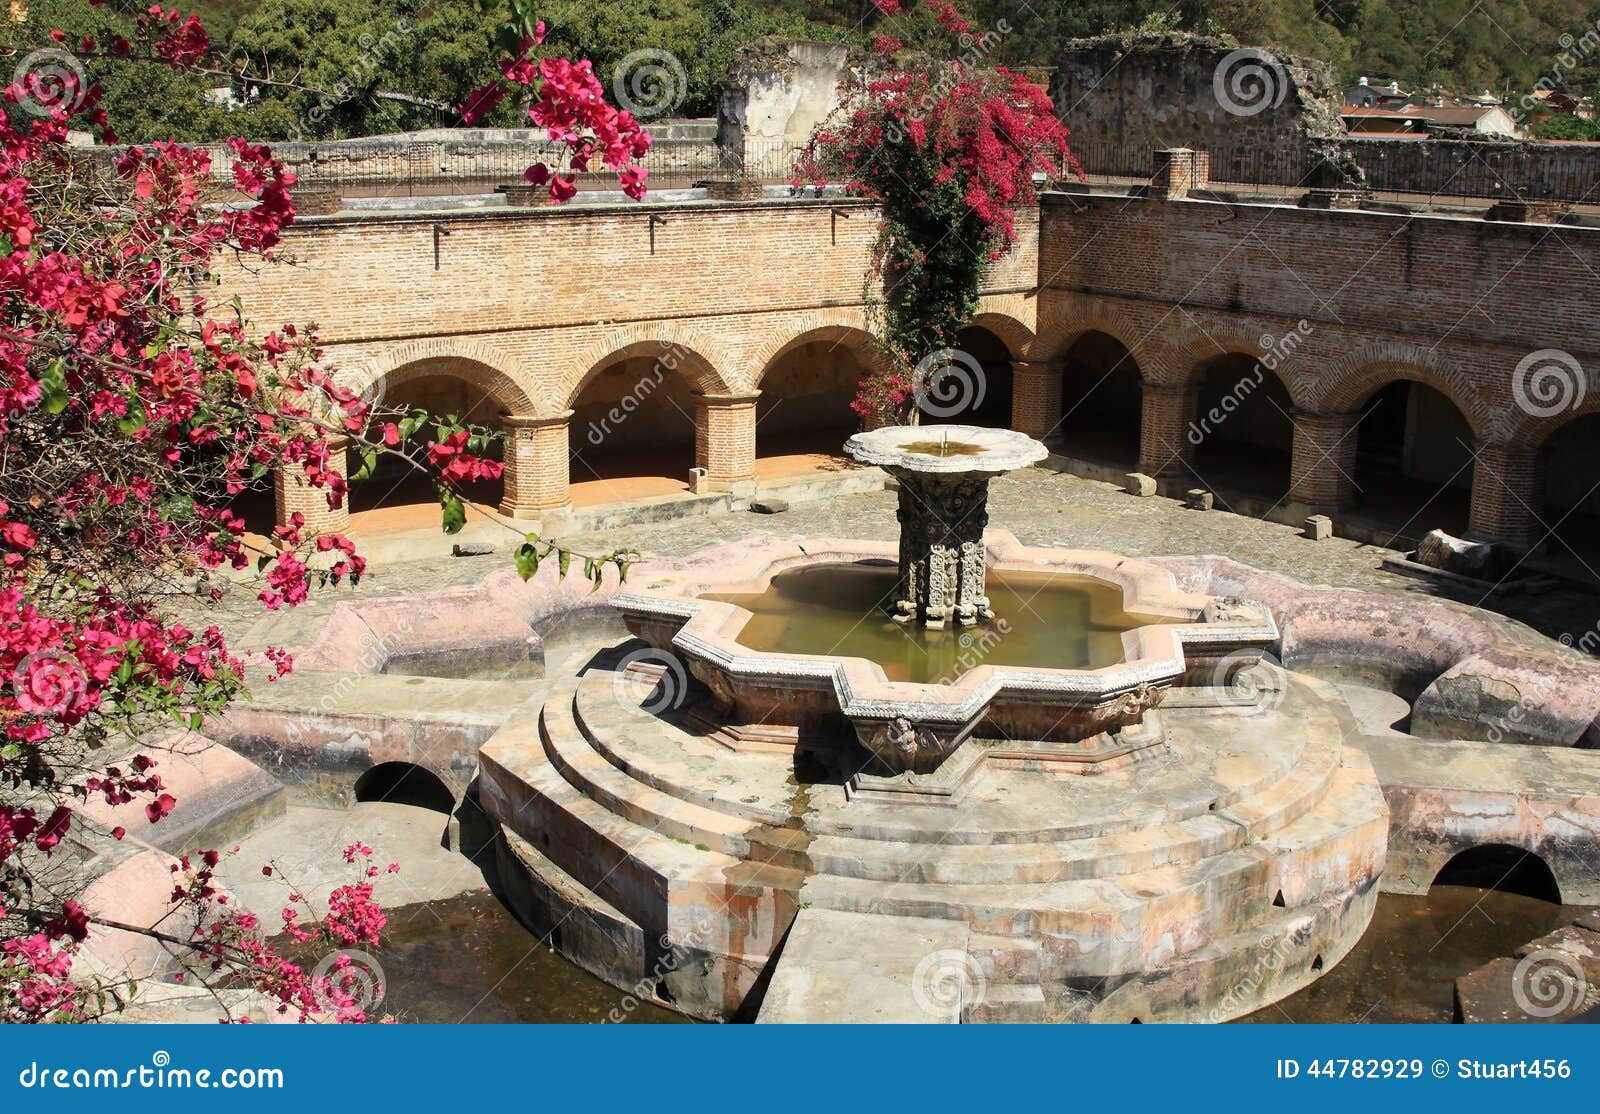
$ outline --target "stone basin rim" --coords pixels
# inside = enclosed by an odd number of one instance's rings
[[[1047,447],[1032,437],[1014,430],[951,424],[947,425],[884,427],[852,435],[845,443],[844,452],[857,462],[911,473],[933,475],[999,475],[1033,465],[1049,456]],[[906,448],[907,444],[942,436],[951,441],[975,444],[984,448],[980,453],[940,457]]]
[[[1268,608],[1251,605],[1248,619],[1215,617],[1213,597],[1178,591],[1172,573],[1152,564],[1103,551],[1024,547],[1007,531],[993,530],[984,539],[995,566],[1005,571],[1050,572],[1096,580],[1121,591],[1124,611],[1129,615],[1193,620],[1174,623],[1151,622],[1121,633],[1126,660],[1092,670],[981,664],[946,685],[891,681],[878,663],[862,657],[754,651],[737,640],[754,613],[735,604],[699,598],[704,593],[762,591],[778,573],[801,566],[893,558],[893,542],[796,540],[777,550],[768,545],[745,561],[709,574],[697,569],[671,573],[656,592],[621,592],[611,601],[627,616],[656,621],[683,621],[671,639],[674,648],[741,681],[819,690],[830,687],[843,715],[854,720],[880,720],[906,714],[929,723],[963,724],[1007,694],[1056,704],[1097,705],[1144,686],[1169,685],[1186,672],[1188,645],[1260,646],[1276,641],[1279,632]]]

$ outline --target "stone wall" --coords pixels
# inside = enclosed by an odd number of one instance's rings
[[[730,168],[759,167],[803,146],[816,126],[838,105],[838,83],[847,76],[851,61],[849,49],[841,44],[803,40],[767,39],[737,50],[727,73],[720,79],[717,127],[718,143],[730,160]]]
[[[1074,147],[1093,162],[1104,147],[1140,151],[1146,171],[1149,150],[1177,147],[1201,149],[1246,147],[1264,151],[1305,150],[1310,139],[1335,139],[1344,132],[1338,117],[1338,94],[1326,65],[1262,50],[1242,51],[1218,41],[1185,34],[1158,35],[1129,33],[1067,42],[1049,89],[1058,112],[1072,132]]]

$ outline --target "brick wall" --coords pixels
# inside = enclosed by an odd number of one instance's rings
[[[1508,446],[1538,446],[1576,414],[1595,409],[1600,327],[1591,309],[1593,277],[1600,268],[1600,230],[1425,215],[1093,196],[1047,199],[1042,214],[1038,359],[1058,358],[1086,330],[1105,331],[1130,348],[1146,383],[1173,386],[1195,383],[1221,355],[1271,356],[1295,408],[1311,418],[1297,422],[1292,487],[1302,505],[1322,510],[1348,496],[1349,484],[1327,474],[1352,451],[1329,434],[1328,415],[1354,416],[1379,388],[1400,378],[1425,383],[1452,400],[1472,430],[1472,531],[1512,541],[1537,540],[1540,478],[1528,454],[1508,453]],[[1519,363],[1543,350],[1558,350],[1581,369],[1578,404],[1546,415],[1521,402],[1514,388]],[[1172,466],[1172,447],[1189,402],[1146,390],[1142,460],[1146,467]],[[1279,348],[1292,335],[1292,351]]]

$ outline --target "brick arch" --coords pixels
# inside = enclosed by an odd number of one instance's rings
[[[1306,375],[1292,375],[1286,366],[1270,367],[1263,361],[1282,336],[1246,329],[1242,323],[1226,322],[1217,327],[1194,325],[1169,342],[1168,348],[1185,372],[1175,383],[1202,384],[1210,367],[1219,360],[1237,356],[1261,363],[1262,370],[1280,383],[1294,405],[1299,408],[1310,408],[1311,397]]]
[[[562,409],[571,409],[592,380],[607,367],[621,360],[644,356],[664,359],[667,369],[685,378],[697,393],[714,395],[734,393],[734,389],[713,360],[703,353],[720,351],[713,343],[676,323],[634,325],[608,333],[591,344],[560,378],[554,392]]]
[[[1538,448],[1544,447],[1550,439],[1577,420],[1600,414],[1600,395],[1588,394],[1580,405],[1570,410],[1546,417],[1538,417],[1526,414],[1520,407],[1513,408],[1508,417],[1506,441],[1513,444],[1523,444]]]
[[[380,382],[385,390],[418,378],[441,375],[462,379],[480,388],[511,415],[528,415],[536,410],[531,393],[515,375],[504,369],[511,363],[501,353],[483,341],[440,338],[409,343],[389,349],[370,359],[355,359],[342,365],[335,374],[340,381],[363,393]]]
[[[1501,440],[1501,423],[1465,376],[1443,363],[1433,349],[1409,345],[1383,345],[1359,350],[1336,361],[1321,375],[1307,378],[1306,408],[1331,413],[1353,413],[1360,409],[1370,396],[1390,383],[1403,380],[1417,382],[1433,388],[1450,400],[1471,427],[1476,438],[1486,441]]]
[[[799,332],[774,341],[770,340],[764,345],[753,365],[758,369],[756,382],[754,386],[758,387],[782,357],[806,344],[822,341],[831,341],[850,349],[867,371],[882,371],[888,368],[889,362],[875,337],[863,327],[851,324],[821,324],[808,327]]]
[[[1003,312],[991,310],[980,312],[968,323],[968,327],[985,328],[1002,342],[1013,360],[1026,360],[1034,349],[1037,338],[1033,330],[1016,317]]]
[[[1114,339],[1126,349],[1145,378],[1165,382],[1166,376],[1152,369],[1169,369],[1177,364],[1138,319],[1118,305],[1096,301],[1086,301],[1064,304],[1052,302],[1048,308],[1041,308],[1039,327],[1033,349],[1034,359],[1060,362],[1074,343],[1093,332],[1100,332]]]

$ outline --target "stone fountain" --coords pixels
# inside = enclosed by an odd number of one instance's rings
[[[763,1019],[912,1019],[929,999],[928,963],[955,960],[961,991],[939,1018],[978,1021],[1227,1020],[1303,987],[1346,954],[1369,922],[1387,842],[1387,808],[1343,702],[1331,685],[1261,664],[1280,633],[1263,605],[1183,591],[1165,568],[1105,551],[1027,546],[986,524],[989,481],[1043,456],[1043,446],[1021,434],[956,426],[876,430],[850,439],[847,452],[900,480],[899,543],[807,537],[753,539],[640,570],[611,600],[634,636],[553,685],[538,715],[510,722],[480,750],[482,802],[504,832],[500,866],[515,908],[567,956],[602,977],[708,1019],[747,1016],[767,983]],[[883,1013],[884,986],[904,990],[901,1013]],[[816,981],[832,969],[858,972],[827,991]]]
[[[887,427],[854,435],[845,444],[845,453],[858,462],[881,467],[899,482],[899,590],[894,605],[894,618],[902,622],[916,621],[937,629],[951,623],[969,625],[995,618],[986,590],[986,557],[984,544],[989,485],[994,478],[1045,459],[1048,449],[1040,442],[1017,431],[960,425]]]

